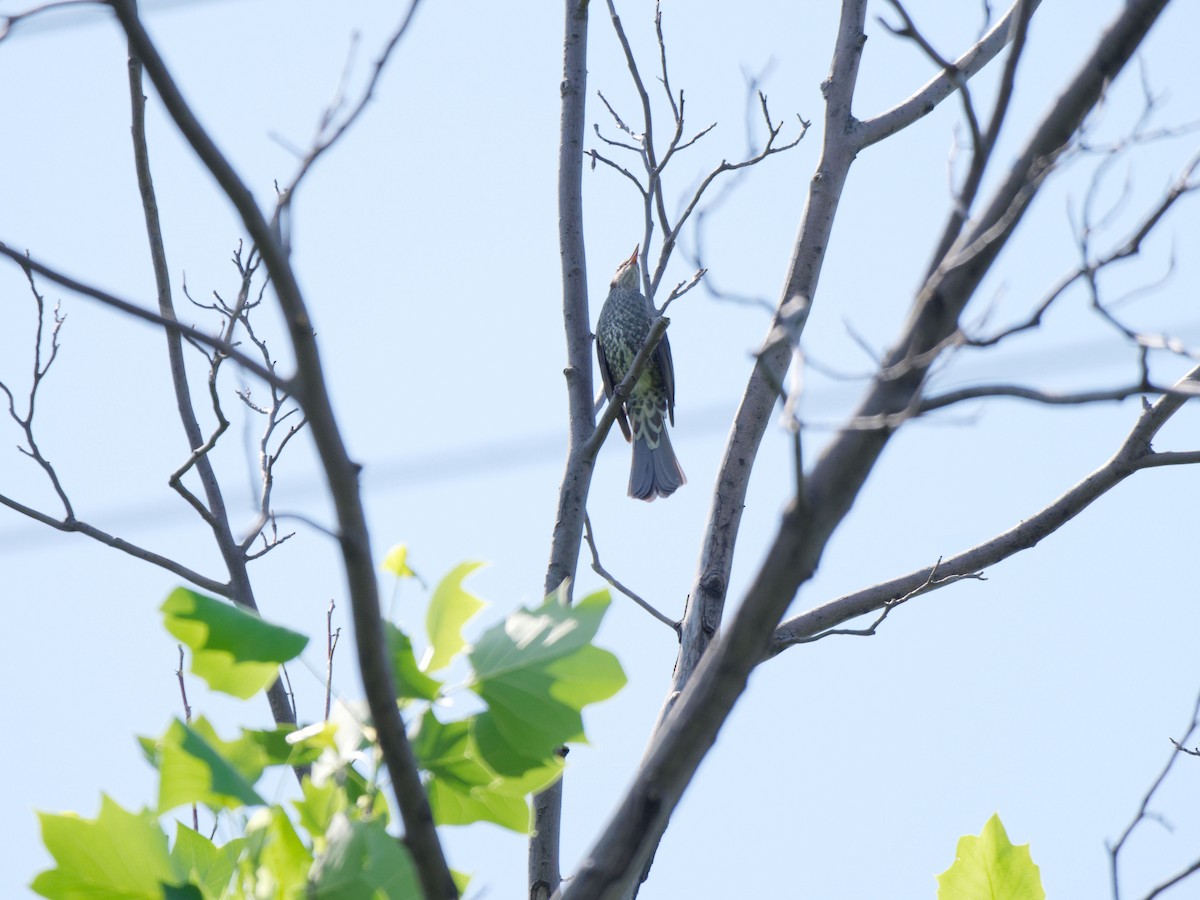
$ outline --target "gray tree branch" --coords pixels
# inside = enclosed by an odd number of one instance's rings
[[[191,467],[195,468],[205,496],[205,504],[195,504],[212,533],[228,573],[230,590],[228,596],[238,605],[257,611],[258,607],[247,568],[248,558],[234,535],[222,489],[208,453],[228,425],[215,392],[219,355],[213,362],[210,383],[210,395],[219,420],[218,429],[206,440],[203,436],[193,403],[184,359],[182,337],[178,330],[167,327],[164,331],[167,343],[169,365],[178,413],[191,452],[185,465],[172,476],[172,484],[190,499],[192,495],[183,488],[181,477]],[[143,93],[142,63],[131,42],[128,66],[134,158],[157,294],[159,313],[166,320],[177,320],[174,304],[157,200],[151,172],[145,122],[145,97]],[[295,713],[281,681],[277,679],[266,692],[273,716],[277,724],[296,724]],[[302,777],[304,769],[297,769],[297,777]]]
[[[446,862],[398,707],[382,628],[378,589],[358,480],[359,466],[349,458],[331,403],[309,312],[284,248],[249,191],[189,107],[129,0],[111,0],[111,5],[136,55],[140,58],[170,117],[237,211],[271,277],[285,319],[296,362],[294,395],[307,416],[335,508],[364,690],[405,829],[405,839],[426,896],[432,900],[457,897],[457,890]]]
[[[952,582],[937,582],[980,572],[1016,554],[1033,547],[1071,521],[1095,501],[1137,471],[1169,464],[1200,462],[1200,452],[1156,452],[1150,444],[1157,433],[1188,399],[1200,395],[1200,366],[1196,367],[1141,413],[1135,425],[1110,459],[1044,508],[1000,534],[969,549],[943,559],[934,567],[928,566],[830,601],[785,621],[773,632],[767,652],[768,658],[857,617],[886,607],[901,597],[910,598],[936,590]],[[935,567],[938,581],[931,581]]]
[[[542,595],[548,595],[574,576],[578,563],[592,464],[581,451],[593,432],[595,421],[592,393],[591,335],[582,206],[582,173],[587,73],[588,0],[564,0],[563,75],[561,85],[560,132],[558,171],[559,248],[563,295],[562,307],[567,353],[566,379],[569,413],[568,456],[559,495]],[[529,900],[547,900],[558,888],[561,880],[560,849],[562,778],[533,798],[533,829],[526,857]]]
[[[788,505],[765,559],[747,591],[738,613],[670,703],[636,779],[578,872],[562,893],[564,898],[616,898],[626,896],[638,882],[677,803],[745,687],[750,672],[766,652],[769,637],[800,586],[812,577],[830,535],[845,515],[890,436],[890,431],[846,430],[835,438]],[[888,369],[932,349],[957,328],[958,317],[1021,218],[1050,165],[1100,97],[1105,86],[1122,70],[1165,5],[1166,0],[1129,2],[1051,110],[1034,128],[1031,138],[976,223],[969,228],[919,294],[899,341],[884,363]],[[864,3],[846,0],[839,29],[832,76],[827,88],[826,149],[832,132],[851,122],[850,107],[863,37]],[[922,388],[927,364],[893,379],[876,379],[856,415],[889,414],[905,410]],[[852,156],[841,160],[832,187],[839,192]],[[807,261],[814,280],[825,242]],[[787,290],[784,297],[812,296],[812,291]],[[830,217],[836,208],[836,195],[824,204]],[[770,399],[772,405],[781,379],[773,378]],[[784,368],[791,349],[784,346],[779,366]],[[737,461],[747,470],[752,451]],[[1175,397],[1163,397],[1161,404],[1182,403]],[[819,191],[815,187],[809,202],[814,207]],[[821,166],[831,165],[827,154],[823,153]],[[685,642],[689,637],[689,621],[685,619]],[[805,248],[802,230],[797,251]]]

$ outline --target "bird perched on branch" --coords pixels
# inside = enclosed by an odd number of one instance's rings
[[[616,417],[626,440],[633,443],[632,463],[628,492],[631,497],[648,501],[668,496],[687,481],[672,448],[667,431],[667,418],[673,426],[674,376],[670,346],[664,334]],[[597,323],[596,347],[605,394],[611,401],[616,386],[623,380],[647,337],[656,310],[639,289],[638,250],[636,246],[632,256],[618,267]]]

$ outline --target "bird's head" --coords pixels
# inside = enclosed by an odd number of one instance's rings
[[[629,258],[620,264],[611,282],[611,289],[623,288],[637,290],[639,286],[638,253],[640,248],[635,246],[635,250]]]

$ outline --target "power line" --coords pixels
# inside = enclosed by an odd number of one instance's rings
[[[364,484],[372,491],[426,485],[450,480],[502,475],[526,467],[561,463],[567,442],[562,428],[463,446],[439,448],[399,457],[365,462],[363,474]],[[1098,351],[1111,349],[1112,341],[1079,342],[1064,352],[1010,354],[1002,360],[1007,369],[1045,376],[1067,371],[1075,373],[1113,368],[1113,363]],[[194,518],[194,512],[173,495],[162,500],[122,505],[84,518],[115,533],[153,525],[182,524]],[[723,434],[728,428],[732,401],[679,410],[686,416],[687,426],[680,436],[685,447],[689,439]],[[29,521],[21,526],[0,529],[0,556],[55,540],[54,531]],[[841,410],[858,395],[861,381],[825,382],[805,397],[806,406]],[[300,509],[320,494],[323,478],[314,471],[288,479],[289,506]],[[257,512],[248,498],[244,510],[248,522]],[[812,430],[836,429],[838,423],[834,419]]]

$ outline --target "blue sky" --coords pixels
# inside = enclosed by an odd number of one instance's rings
[[[898,609],[874,639],[836,638],[794,649],[760,669],[677,812],[642,897],[790,895],[853,898],[932,896],[958,840],[999,811],[1015,843],[1030,842],[1049,895],[1098,896],[1109,890],[1105,841],[1120,835],[1189,715],[1200,683],[1196,667],[1195,470],[1141,472],[1038,547],[987,573]],[[379,553],[401,540],[428,581],[468,558],[492,563],[468,583],[491,604],[483,625],[539,597],[566,441],[555,178],[561,49],[559,5],[425,4],[363,121],[314,171],[295,203],[294,248],[347,443],[361,463],[372,536]],[[176,577],[0,510],[0,587],[9,629],[0,675],[9,687],[9,849],[0,894],[15,896],[46,863],[32,810],[97,812],[101,789],[129,808],[152,802],[155,780],[133,741],[179,714],[175,648],[155,612]],[[0,148],[0,238],[79,277],[150,306],[154,294],[130,155],[124,44],[106,17],[72,11],[16,31],[0,47],[9,139]],[[1059,410],[998,400],[909,425],[894,439],[794,611],[958,552],[1028,517],[1103,462],[1136,420],[1138,401]],[[820,104],[835,24],[831,3],[664,4],[673,84],[687,91],[689,124],[719,126],[680,159],[669,190],[681,199],[714,164],[744,154],[745,72],[764,72],[773,117],[815,122],[797,149],[766,161],[706,221],[707,266],[720,287],[775,302],[819,149]],[[60,472],[81,518],[220,576],[219,560],[201,525],[165,483],[187,452],[167,380],[163,338],[155,330],[42,284],[67,313],[60,357],[39,398],[38,441]],[[358,84],[398,14],[389,3],[145,3],[147,23],[197,113],[265,205],[296,165],[287,145],[304,146],[336,86],[356,30]],[[728,423],[769,322],[764,312],[694,291],[671,308],[677,391],[675,446],[690,483],[668,501],[645,505],[625,498],[629,449],[615,438],[602,452],[588,505],[606,568],[673,616],[681,612]],[[956,101],[862,156],[851,171],[804,345],[814,361],[846,373],[867,373],[872,362],[850,331],[881,353],[902,321],[950,204],[946,157],[962,118]],[[565,871],[585,852],[638,762],[674,665],[674,634],[619,596],[599,639],[627,668],[629,687],[585,717],[591,745],[572,751],[566,788]],[[238,223],[148,92],[152,153],[175,288],[234,294]],[[953,359],[934,382],[939,388],[996,379],[1060,389],[1127,383],[1136,356],[1071,295],[1032,337]],[[1075,260],[1068,210],[1078,209],[1093,169],[1085,159],[1052,180],[968,314],[1015,322]],[[1130,322],[1200,345],[1196,206],[1184,200],[1146,253],[1105,282],[1114,297],[1175,270],[1156,291],[1119,307]],[[1047,1],[1038,13],[998,157],[1008,157],[1119,4]],[[319,636],[330,597],[347,609],[335,546],[306,530],[253,569],[264,615]],[[1200,761],[1183,759],[1155,806],[1175,829],[1143,825],[1123,862],[1133,897],[1197,857]],[[613,271],[641,238],[639,202],[627,183],[601,166],[583,178],[592,321]],[[1200,121],[1192,46],[1200,11],[1180,2],[1165,14],[1144,51],[1145,78],[1161,96],[1156,127]],[[792,488],[788,437],[773,426],[759,454],[729,594],[736,605]],[[1109,203],[1129,192],[1098,246],[1115,245],[1196,150],[1195,133],[1138,148],[1103,187]],[[864,118],[903,99],[934,73],[921,54],[877,25],[873,6],[855,111]],[[514,897],[524,890],[524,839],[485,825],[445,833],[453,866],[475,873],[477,896]],[[593,3],[587,121],[612,131],[595,89],[632,119],[635,97],[606,13]],[[0,266],[0,379],[24,385],[34,319],[20,271]],[[809,460],[852,407],[863,383],[809,372],[803,411]],[[276,509],[330,521],[312,450],[297,442],[280,465]],[[911,11],[946,55],[956,55],[978,32],[979,4],[912,3]],[[53,496],[35,468],[14,449],[19,432],[0,420],[0,492],[51,511]],[[1123,77],[1093,125],[1100,140],[1125,134],[1141,110],[1141,85]],[[218,454],[240,522],[253,519],[241,423]],[[227,728],[268,722],[266,703],[232,706],[195,685],[191,703]],[[320,716],[322,657],[292,670],[302,719]],[[645,66],[655,63],[650,5],[618,6]],[[1161,434],[1158,449],[1195,449],[1197,415],[1186,411]],[[401,623],[420,623],[424,596],[406,585],[393,602]],[[358,696],[347,643],[335,680],[346,697]],[[995,78],[989,71],[972,88],[984,106]],[[262,321],[286,367],[278,322]],[[1154,371],[1166,379],[1182,363],[1164,359]],[[691,274],[678,258],[666,282]],[[580,588],[602,586],[585,565]]]

